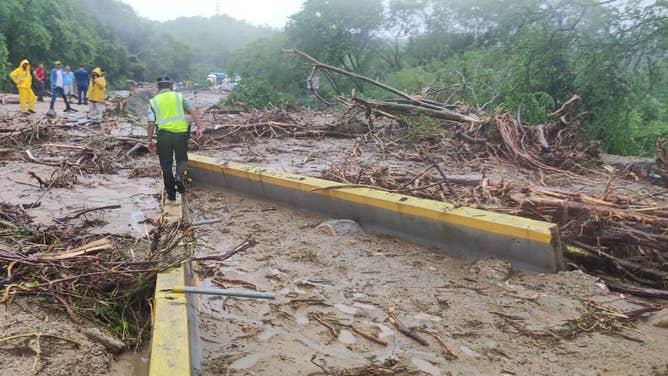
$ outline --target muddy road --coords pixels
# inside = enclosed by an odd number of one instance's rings
[[[240,243],[249,235],[259,243],[222,264],[204,265],[207,272],[206,284],[214,286],[248,287],[277,292],[277,300],[272,302],[213,298],[203,299],[200,324],[205,375],[238,374],[242,375],[311,374],[325,370],[341,374],[391,360],[407,370],[430,375],[460,374],[464,375],[493,374],[524,375],[549,374],[597,375],[658,374],[668,371],[666,362],[660,355],[668,349],[668,330],[655,327],[646,319],[640,320],[635,327],[621,330],[623,337],[579,328],[589,301],[627,311],[639,307],[619,294],[611,293],[593,277],[578,271],[549,274],[525,273],[511,270],[504,262],[489,260],[476,261],[450,258],[441,253],[391,238],[368,233],[353,226],[344,227],[344,234],[334,235],[329,228],[319,225],[330,220],[239,195],[195,188],[191,202],[193,219],[224,218],[223,222],[199,230],[201,254],[219,253]],[[427,340],[429,346],[423,346],[399,332],[385,320],[389,308],[394,308],[396,317]],[[354,333],[354,326],[388,343],[382,346]],[[438,335],[456,354],[455,360],[446,354],[436,338],[422,330]]]

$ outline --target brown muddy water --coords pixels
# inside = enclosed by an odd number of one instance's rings
[[[250,236],[259,242],[256,246],[221,263],[205,264],[208,275],[203,282],[210,286],[214,280],[227,287],[251,286],[278,294],[275,301],[239,299],[203,298],[200,322],[205,375],[305,375],[323,370],[314,364],[341,371],[394,359],[412,370],[429,375],[511,375],[562,374],[593,375],[659,374],[667,369],[664,355],[668,349],[668,330],[654,327],[642,318],[636,328],[622,331],[641,342],[596,332],[584,333],[569,340],[569,321],[581,318],[584,300],[590,299],[626,310],[637,307],[618,294],[611,293],[594,278],[580,272],[541,274],[511,271],[505,263],[491,260],[476,261],[450,258],[438,252],[395,239],[358,230],[334,236],[315,227],[330,219],[281,207],[270,202],[225,192],[213,192],[195,188],[190,203],[193,220],[223,218],[223,222],[198,229],[200,254],[216,254],[232,248]],[[433,336],[422,333],[430,345],[423,346],[400,333],[386,321],[386,311],[394,307],[397,318],[408,326],[432,332],[442,338],[457,355],[458,359],[448,360]],[[352,330],[353,325],[387,342],[389,346],[381,346],[357,335]],[[321,324],[316,317],[330,324],[335,332]]]

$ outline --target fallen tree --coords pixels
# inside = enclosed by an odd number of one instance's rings
[[[452,129],[462,143],[486,145],[485,152],[489,155],[501,155],[523,167],[558,173],[566,171],[579,171],[584,166],[597,163],[598,143],[587,143],[578,123],[581,114],[576,114],[576,107],[580,98],[575,94],[558,109],[547,116],[557,119],[552,123],[533,126],[526,126],[521,123],[519,110],[516,118],[509,113],[487,114],[480,110],[475,110],[465,105],[453,106],[420,96],[414,96],[373,79],[326,64],[303,52],[295,49],[284,49],[284,53],[296,55],[305,60],[312,66],[311,75],[320,70],[338,74],[373,85],[398,97],[393,100],[378,100],[357,96],[354,91],[351,98],[346,98],[340,92],[338,98],[344,105],[360,107],[366,111],[369,127],[373,128],[373,116],[385,117],[402,125],[407,124],[406,117],[426,117],[443,121],[442,126]]]

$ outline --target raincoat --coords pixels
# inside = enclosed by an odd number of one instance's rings
[[[18,89],[21,112],[25,113],[29,110],[34,112],[35,100],[35,96],[31,88],[32,82],[32,74],[29,61],[26,59],[23,59],[17,68],[10,73],[9,77],[16,85]],[[27,66],[25,70],[22,68],[25,63]]]
[[[23,59],[17,68],[11,72],[9,76],[14,83],[16,84],[17,88],[31,88],[32,81],[32,77],[30,65],[29,61],[27,59]],[[28,64],[27,69],[24,71],[22,66],[25,64]]]
[[[95,68],[91,71],[99,76],[95,80],[91,79],[89,83],[87,94],[87,100],[95,102],[104,103],[105,99],[105,95],[106,81],[103,76],[100,68]]]

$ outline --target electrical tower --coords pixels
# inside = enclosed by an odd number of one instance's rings
[[[216,0],[215,3],[215,15],[218,16],[219,16],[220,8],[220,0]]]

